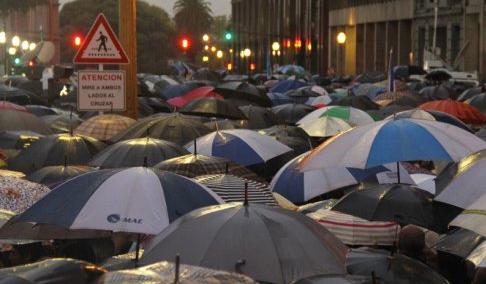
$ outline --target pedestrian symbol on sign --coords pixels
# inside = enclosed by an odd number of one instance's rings
[[[108,52],[106,45],[106,43],[108,40],[108,39],[102,32],[101,30],[99,33],[100,35],[98,39],[95,41],[99,42],[98,41],[100,42],[98,49],[98,53],[103,48],[105,52]]]

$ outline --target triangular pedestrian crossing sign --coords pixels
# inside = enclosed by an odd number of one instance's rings
[[[79,64],[127,64],[129,61],[127,56],[115,33],[109,24],[105,16],[101,13],[100,13],[93,24],[74,58],[74,63]]]

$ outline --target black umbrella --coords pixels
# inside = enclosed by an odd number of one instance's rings
[[[482,93],[477,95],[476,95],[471,98],[468,99],[464,102],[466,103],[477,108],[479,110],[484,114],[486,114],[486,93]]]
[[[278,206],[278,205],[269,188],[267,183],[258,182],[229,174],[211,174],[209,175],[204,175],[193,178],[198,182],[208,187],[226,202],[244,202],[246,197],[249,203],[258,203],[273,206]]]
[[[299,280],[292,284],[373,284],[372,277],[353,275],[318,275],[320,276],[315,276]]]
[[[218,85],[214,91],[226,98],[230,98],[235,99],[248,101],[248,102],[257,104],[264,107],[270,107],[272,104],[266,95],[261,93],[255,86],[245,82],[239,82],[228,82]]]
[[[233,119],[248,119],[236,106],[234,106],[231,102],[212,97],[196,99],[180,109],[180,113],[194,115],[210,117],[224,118]]]
[[[201,68],[197,70],[197,71],[193,73],[192,78],[195,80],[202,80],[214,82],[218,82],[221,80],[221,76],[217,72],[213,71],[208,68]]]
[[[199,118],[175,113],[176,114],[162,115],[157,115],[146,118],[135,123],[125,130],[119,133],[110,140],[113,142],[118,142],[124,140],[146,137],[147,136],[154,138],[173,142],[179,145],[183,145],[199,137],[207,134],[212,131],[204,125]]]
[[[52,130],[57,133],[66,133],[70,132],[75,129],[84,121],[78,117],[73,115],[73,116],[62,114],[61,115],[57,114],[58,115],[46,115],[41,117],[42,120],[49,125]]]
[[[449,254],[455,255],[465,260],[471,253],[471,252],[485,241],[486,241],[486,237],[479,235],[472,231],[465,229],[459,228],[449,232],[440,239],[434,246],[435,249]]]
[[[388,104],[389,105],[396,105],[400,106],[417,107],[422,104],[426,102],[426,100],[416,95],[405,95],[395,100]]]
[[[444,85],[441,85],[437,86],[429,86],[424,88],[420,90],[419,95],[424,99],[430,101],[439,100],[452,99],[456,98],[457,95],[453,89],[448,87]]]
[[[260,180],[260,178],[254,173],[245,167],[225,158],[219,157],[189,154],[184,156],[178,157],[161,162],[154,167],[164,171],[169,171],[181,175],[192,178],[197,176],[213,174],[231,174],[240,177],[255,180]]]
[[[52,132],[48,125],[39,118],[32,114],[25,112],[18,111],[12,110],[0,110],[0,131],[4,130],[21,131],[31,131],[46,135],[52,133]]]
[[[484,140],[485,142],[486,140],[486,128],[482,127],[484,128],[481,128],[477,133],[476,131],[476,136]],[[0,140],[1,142],[1,138]]]
[[[9,149],[22,150],[30,146],[34,142],[38,140],[43,137],[43,135],[30,131],[0,131],[0,148],[6,150],[4,149]]]
[[[33,93],[26,90],[7,86],[0,83],[0,100],[5,100],[21,105],[33,105],[31,104],[40,105],[46,105],[46,100],[38,96]]]
[[[278,141],[286,145],[294,150],[292,154],[294,157],[304,153],[312,149],[312,143],[311,139],[303,139],[299,137],[295,137],[283,135],[274,135],[276,136],[271,136],[273,137]]]
[[[90,161],[89,165],[93,167],[106,168],[117,168],[143,166],[151,167],[160,162],[165,160],[188,154],[190,153],[184,148],[172,142],[146,137],[121,141],[113,145],[109,146],[100,152]]]
[[[299,213],[290,211],[284,209],[257,204],[228,203],[222,205],[203,208],[191,212],[171,225],[154,239],[150,248],[146,249],[140,262],[145,265],[164,260],[172,260],[179,254],[182,263],[192,265],[201,265],[209,268],[240,272],[253,278],[258,281],[277,283],[288,283],[303,278],[321,274],[345,274],[345,256],[348,249],[335,237],[331,233],[311,219]]]
[[[54,115],[58,114],[56,111],[46,106],[40,105],[26,105],[25,107],[33,114],[39,117],[47,115]]]
[[[20,284],[25,283],[69,283],[73,284],[82,283],[93,283],[105,272],[104,269],[98,267],[90,263],[79,260],[63,258],[55,258],[15,267],[0,269],[0,283],[16,283]]]
[[[334,205],[332,209],[341,212],[365,219],[371,221],[394,221],[403,224],[413,224],[436,231],[442,231],[446,230],[449,222],[461,212],[450,206],[433,202],[434,195],[427,192],[414,186],[402,184],[381,184],[352,191],[347,194]]]
[[[259,130],[260,133],[267,135],[280,137],[281,136],[288,136],[293,137],[300,138],[307,141],[310,141],[311,137],[301,128],[296,126],[280,125],[277,125],[264,129]]]
[[[248,121],[244,128],[253,129],[257,129],[266,128],[277,124],[278,120],[277,116],[270,110],[266,108],[261,107],[257,106],[250,105],[246,106],[242,106],[238,108],[244,113],[248,120]]]
[[[57,134],[44,137],[34,143],[29,147],[21,152],[13,159],[9,161],[9,168],[14,170],[21,171],[25,173],[30,173],[45,166],[62,165],[70,164],[71,165],[86,165],[93,156],[106,146],[97,140],[89,137],[66,134]]]
[[[155,113],[164,112],[168,113],[172,111],[173,107],[172,107],[164,101],[162,99],[153,97],[139,97],[138,99],[140,104],[142,104],[146,105],[152,109]]]
[[[94,170],[95,169],[85,166],[75,166],[64,165],[60,166],[50,166],[44,167],[34,172],[27,176],[27,179],[31,181],[36,183],[43,184],[52,188],[67,180],[84,173]]]
[[[380,108],[380,106],[371,100],[369,97],[365,96],[347,96],[335,101],[333,101],[330,105],[350,106],[356,108],[363,110],[376,110]]]
[[[371,115],[375,120],[380,120],[385,119],[385,118],[400,112],[410,110],[414,108],[407,106],[393,105],[389,105],[377,110],[370,110],[366,112]]]
[[[428,266],[420,262],[401,254],[396,254],[392,255],[387,251],[371,249],[355,249],[350,251],[347,258],[347,270],[351,275],[374,276],[374,283],[393,283],[435,284],[446,284],[450,283],[445,278]]]
[[[386,75],[382,72],[376,71],[374,72],[370,72],[361,74],[357,76],[354,80],[354,81],[359,83],[362,84],[367,83],[371,83],[371,84],[380,82],[386,80]]]
[[[302,118],[309,113],[316,109],[312,107],[304,104],[285,104],[273,107],[272,110],[280,121],[286,124],[294,124],[298,122]]]
[[[237,120],[223,119],[217,120],[215,119],[208,122],[206,122],[203,124],[213,131],[224,130],[234,129],[243,128],[247,128],[248,126],[248,120]]]

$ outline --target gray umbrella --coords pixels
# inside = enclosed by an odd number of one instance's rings
[[[0,130],[23,131],[30,131],[45,135],[53,133],[52,132],[48,125],[43,121],[39,118],[32,114],[25,112],[18,111],[12,110],[0,110]]]
[[[345,269],[344,265],[347,248],[335,237],[328,231],[314,221],[298,213],[279,208],[256,204],[229,203],[222,205],[203,208],[193,211],[171,225],[154,239],[151,246],[146,249],[140,263],[145,265],[164,260],[172,260],[179,253],[183,264],[195,265],[222,270],[240,272],[259,281],[275,283],[288,283],[303,278],[321,274],[345,274]]]
[[[428,266],[420,262],[400,254],[393,255],[391,256],[389,252],[385,251],[369,249],[356,249],[349,252],[347,259],[347,269],[350,274],[358,275],[369,276],[373,273],[379,282],[377,283],[386,283],[403,284],[407,283],[422,284],[445,284],[449,283],[445,278]]]

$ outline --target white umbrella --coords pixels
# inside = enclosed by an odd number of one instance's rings
[[[365,125],[374,122],[373,118],[369,114],[362,110],[355,108],[347,106],[330,106],[318,109],[308,114],[296,123],[298,124],[302,124],[314,121],[315,119],[326,116],[329,116],[342,119],[354,126],[361,125]]]
[[[314,137],[330,137],[340,133],[348,130],[352,128],[352,126],[342,119],[329,116],[323,116],[311,121],[307,121],[303,123],[299,124],[299,127],[303,129],[309,136]]]
[[[464,228],[486,237],[486,195],[484,195],[478,199],[468,207],[451,222],[450,225],[453,226]]]

